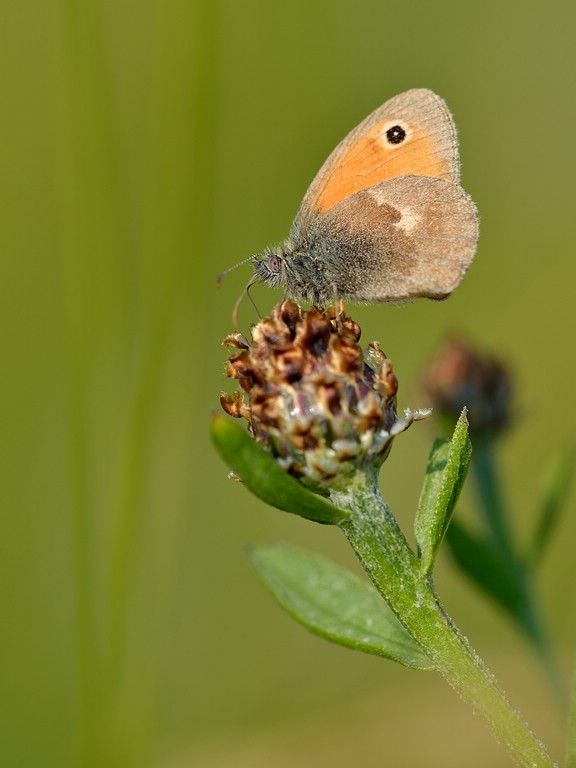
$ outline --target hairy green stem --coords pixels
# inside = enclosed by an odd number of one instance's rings
[[[549,768],[555,765],[543,745],[536,737],[517,711],[513,708],[487,668],[443,610],[430,578],[422,573],[418,559],[408,544],[389,508],[381,497],[375,477],[360,472],[347,488],[333,491],[330,498],[335,505],[350,512],[350,517],[338,523],[376,587],[402,623],[431,659],[436,669],[487,724],[497,738],[508,750],[518,764],[527,768]]]

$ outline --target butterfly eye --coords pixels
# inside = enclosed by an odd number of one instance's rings
[[[267,266],[270,272],[275,274],[280,272],[280,259],[277,254],[270,254],[267,259]]]
[[[411,132],[409,126],[403,122],[399,121],[389,121],[381,128],[381,141],[386,145],[397,146],[403,143],[410,138]]]

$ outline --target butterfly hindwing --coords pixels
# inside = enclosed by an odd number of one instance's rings
[[[334,286],[334,294],[341,298],[359,301],[399,301],[419,297],[443,299],[459,284],[474,255],[478,234],[478,221],[475,204],[461,187],[445,179],[425,176],[403,176],[397,179],[382,182],[348,196],[311,222],[308,235],[310,242],[321,244],[326,284]]]

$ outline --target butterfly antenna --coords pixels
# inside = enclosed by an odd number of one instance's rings
[[[218,286],[219,288],[225,275],[232,271],[238,267],[252,260],[253,256],[250,256],[245,259],[221,272],[216,281],[217,288]]]

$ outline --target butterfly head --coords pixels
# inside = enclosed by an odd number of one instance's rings
[[[255,280],[274,288],[280,287],[284,282],[284,275],[285,265],[283,252],[279,249],[267,249],[264,253],[256,255],[252,257],[252,262]]]

